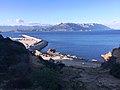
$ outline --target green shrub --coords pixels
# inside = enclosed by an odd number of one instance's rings
[[[29,78],[25,77],[21,78],[11,79],[4,87],[5,90],[12,90],[17,89],[15,90],[20,89],[30,89],[32,85],[33,84]]]
[[[35,88],[38,87],[42,87],[43,90],[61,90],[61,86],[62,80],[61,80],[59,75],[58,72],[52,70],[48,68],[44,68],[42,69],[38,69],[33,71],[31,79],[32,79],[32,83],[33,81],[34,83],[33,87]]]

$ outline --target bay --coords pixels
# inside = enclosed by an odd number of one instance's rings
[[[120,31],[118,30],[111,30],[109,31],[99,31],[83,32],[8,32],[0,33],[5,37],[21,37],[18,35],[24,34],[32,36],[38,38],[40,38],[49,42],[48,46],[42,50],[44,52],[48,50],[50,48],[54,48],[58,51],[62,53],[67,54],[73,55],[87,59],[97,59],[99,61],[103,61],[103,60],[100,55],[103,54],[108,53],[106,52],[112,51],[113,48],[118,47],[119,47],[120,41]]]

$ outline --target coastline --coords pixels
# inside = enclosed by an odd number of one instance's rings
[[[88,62],[86,63],[91,62],[89,63],[93,62],[96,63],[100,63],[100,62],[94,59],[89,60],[91,59],[84,59],[80,57],[74,56],[67,54],[63,54],[59,52],[54,49],[53,48],[54,51],[51,50],[53,49],[48,49],[48,51],[44,53],[41,53],[41,49],[45,48],[48,44],[48,42],[44,40],[33,37],[26,35],[20,35],[24,38],[11,38],[12,40],[17,41],[18,41],[24,44],[26,48],[27,49],[32,52],[35,52],[33,53],[37,56],[41,56],[44,60],[53,60],[58,61],[69,60],[78,61],[82,61],[82,64],[84,62]],[[65,61],[64,63],[66,63]]]
[[[93,32],[86,32],[80,33],[82,32],[77,33],[65,32],[51,32],[47,33],[43,32],[29,32],[23,33],[25,32],[17,33],[3,33],[3,34],[6,38],[7,36],[16,37],[20,37],[17,35],[24,34],[32,36],[39,38],[41,38],[47,41],[49,41],[49,45],[44,49],[42,50],[43,52],[48,50],[50,48],[56,48],[56,49],[64,54],[77,55],[75,56],[81,57],[87,59],[93,59],[93,58],[103,62],[104,60],[99,56],[102,54],[104,54],[108,52],[109,51],[111,51],[111,49],[117,47],[119,44],[118,40],[119,36],[117,35],[116,34],[116,33],[120,33],[119,32],[113,31],[110,33],[109,31],[101,32],[95,32],[91,31]],[[114,32],[115,33],[115,37],[115,38],[114,37],[108,38],[111,34],[112,36]],[[112,39],[118,39],[116,40],[118,41],[113,41],[111,42]],[[92,39],[96,41],[94,42],[90,41],[93,40]],[[108,42],[108,44],[104,43],[102,42]],[[89,34],[91,38],[86,38],[88,37],[87,36],[89,37]],[[97,35],[98,37],[98,38],[96,37]],[[61,38],[61,39],[59,38],[60,36]],[[85,40],[85,42],[82,41]],[[100,36],[102,35],[103,37]],[[99,40],[99,44],[98,42]],[[105,37],[107,38],[104,38]],[[91,52],[93,53],[90,53]]]
[[[61,54],[60,52],[53,52],[55,53],[51,52],[48,53],[49,50],[45,53],[44,54],[37,50],[36,49],[33,53],[33,55],[37,56],[37,57],[41,56],[40,57],[44,59],[42,60],[49,61],[53,61],[55,63],[61,63],[66,64],[64,65],[69,67],[70,66],[75,67],[90,68],[97,68],[101,67],[101,62],[95,60],[95,61],[90,60],[86,59],[84,59],[74,56]]]

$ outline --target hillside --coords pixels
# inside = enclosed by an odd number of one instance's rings
[[[61,23],[56,25],[51,25],[41,26],[43,25],[35,26],[22,26],[24,25],[16,26],[0,26],[0,31],[4,32],[5,31],[93,31],[104,30],[108,30],[112,29],[106,26],[101,24],[91,23],[83,24],[69,23]]]
[[[88,24],[82,24],[68,23],[60,23],[60,24],[52,26],[53,27],[46,28],[50,31],[92,31],[105,30],[110,30],[110,28],[106,26],[105,25],[92,23]]]

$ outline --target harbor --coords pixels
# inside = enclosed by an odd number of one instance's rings
[[[22,38],[11,38],[12,40],[20,42],[23,44],[25,44],[23,45],[27,48],[25,49],[29,49],[31,51],[37,50],[41,50],[42,49],[48,45],[48,42],[44,40],[33,37],[26,35],[22,35],[21,34]]]

